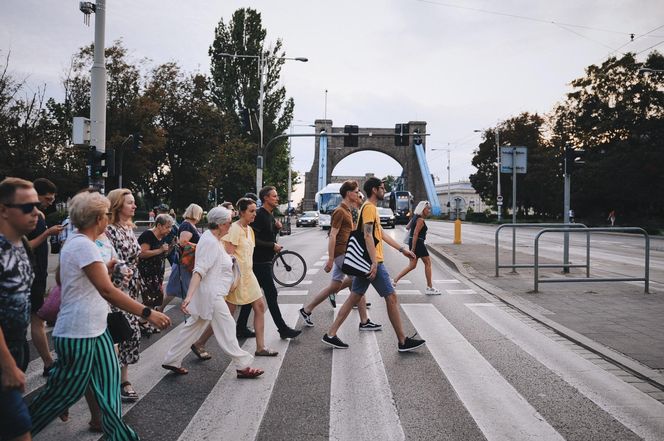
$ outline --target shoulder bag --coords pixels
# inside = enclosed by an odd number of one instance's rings
[[[371,270],[371,259],[368,252],[362,228],[362,219],[364,204],[360,210],[358,222],[356,229],[350,235],[347,243],[346,250],[342,267],[342,272],[350,276],[354,276],[366,278]],[[374,235],[374,245],[378,245]]]

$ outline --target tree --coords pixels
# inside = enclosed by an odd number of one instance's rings
[[[225,180],[225,187],[243,187],[245,192],[254,187],[255,163],[260,141],[260,133],[258,129],[259,91],[260,80],[257,58],[228,58],[221,55],[225,53],[259,56],[265,60],[266,72],[264,83],[263,127],[265,145],[274,137],[285,132],[292,121],[294,102],[292,98],[286,98],[286,89],[279,85],[280,73],[283,60],[282,42],[279,38],[271,48],[265,48],[266,29],[262,27],[261,14],[249,7],[236,10],[228,24],[221,19],[215,31],[215,38],[209,49],[211,60],[211,93],[214,101],[230,124],[227,136],[232,139],[236,148],[245,150],[236,154],[243,158],[252,158],[253,167],[233,167]],[[287,140],[284,140],[273,144],[265,154],[264,183],[276,186],[281,198],[286,197],[288,165]],[[248,133],[242,130],[242,120],[241,113],[243,109],[249,109],[253,128]],[[294,173],[293,184],[298,180]]]

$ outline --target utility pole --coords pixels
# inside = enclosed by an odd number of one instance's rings
[[[564,158],[563,164],[564,172],[564,207],[563,220],[564,224],[568,224],[570,221],[569,215],[570,205],[571,179],[570,175],[572,164],[568,164],[568,150],[571,148],[566,146],[563,154]],[[563,273],[570,273],[569,262],[569,233],[564,233],[563,256]]]
[[[501,181],[501,159],[500,150],[499,133],[499,129],[498,124],[495,129],[495,136],[497,155],[497,221],[500,223],[502,219],[502,204]]]

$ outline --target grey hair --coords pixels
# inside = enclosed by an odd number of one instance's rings
[[[414,211],[414,215],[422,215],[423,212],[426,207],[431,205],[430,204],[429,201],[420,201],[416,207]]]
[[[157,215],[155,219],[155,224],[160,226],[165,225],[172,225],[174,224],[174,220],[170,215],[165,213],[160,213],[162,214]]]
[[[219,206],[211,209],[207,214],[208,226],[211,229],[215,229],[222,225],[227,223],[231,221],[232,217],[232,212],[224,207]]]

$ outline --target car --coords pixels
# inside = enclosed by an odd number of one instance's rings
[[[310,226],[317,227],[319,219],[319,215],[317,211],[306,211],[300,215],[297,219],[296,224],[297,227],[306,226]]]
[[[379,207],[378,212],[380,219],[381,225],[388,227],[395,228],[395,216],[393,212],[390,208],[385,208]]]

